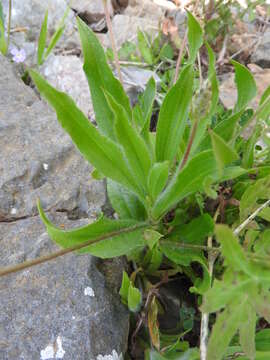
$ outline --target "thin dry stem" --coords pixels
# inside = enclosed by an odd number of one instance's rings
[[[109,35],[113,52],[115,61],[115,65],[118,75],[120,81],[123,86],[123,81],[121,72],[119,60],[115,42],[114,34],[113,33],[112,24],[110,16],[108,7],[107,0],[103,0],[105,16],[106,17],[106,21],[108,28]]]
[[[179,50],[179,52],[177,60],[175,74],[173,82],[173,86],[175,84],[177,80],[179,75],[181,62],[184,54],[185,47],[187,42],[188,30],[186,30],[181,46]]]
[[[114,231],[98,237],[94,240],[92,239],[81,244],[75,245],[69,248],[63,249],[47,255],[15,265],[0,269],[0,277],[13,273],[15,273],[34,266],[50,261],[67,254],[75,252],[100,241],[116,236],[120,235],[120,234],[132,232],[138,229],[143,228],[148,226],[148,223],[141,223],[143,224],[133,226],[125,229],[121,229],[117,231]]]
[[[200,344],[200,352],[201,360],[207,360],[207,345],[209,329],[209,313],[202,313],[201,322]],[[212,280],[214,263],[216,259],[217,255],[217,253],[209,252],[208,255],[208,267],[210,279]],[[208,236],[207,246],[209,249],[213,249],[213,240],[212,236]],[[216,222],[219,212],[219,206],[214,216],[214,222]]]

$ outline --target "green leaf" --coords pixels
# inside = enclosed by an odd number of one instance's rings
[[[205,213],[200,216],[193,219],[187,224],[182,225],[175,227],[169,238],[172,239],[191,244],[203,245],[207,237],[213,234],[214,228],[214,222],[211,216]]]
[[[149,174],[148,181],[148,190],[151,197],[153,201],[154,201],[164,188],[168,180],[169,170],[169,163],[170,162],[167,161],[160,163],[155,163],[152,167]]]
[[[240,203],[240,221],[243,221],[252,213],[259,207],[258,200],[268,200],[270,197],[270,176],[257,180],[252,185],[248,186],[241,198]]]
[[[261,97],[259,105],[261,105],[267,100],[269,100],[270,94],[270,87],[269,85],[263,93]]]
[[[123,302],[127,305],[128,301],[128,297],[130,282],[130,280],[126,272],[124,271],[123,271],[121,287],[119,291],[119,293]]]
[[[253,305],[258,315],[266,319],[269,324],[270,320],[270,295],[269,291],[262,290],[258,293],[253,295],[251,298]],[[256,348],[257,350],[257,345]]]
[[[238,156],[236,152],[219,136],[213,131],[209,130],[215,157],[219,168],[220,173],[222,174],[225,166],[229,164],[238,159]]]
[[[160,195],[157,199],[152,211],[152,215],[154,219],[157,219],[168,211],[180,201],[189,195],[198,191],[203,190],[204,183],[204,179],[209,176],[209,177],[216,178],[217,176],[217,167],[213,152],[209,150],[200,153],[190,160],[180,172],[176,174],[167,187]]]
[[[233,60],[231,61],[234,67],[235,71],[235,82],[237,87],[238,97],[237,102],[234,109],[235,113],[236,113],[244,109],[255,96],[256,96],[257,92],[257,88],[256,83],[251,73],[246,67],[241,64]]]
[[[242,271],[249,275],[250,275],[250,264],[238,240],[235,236],[232,231],[228,226],[224,225],[216,225],[215,230],[218,242],[221,244],[221,250],[222,254],[226,260],[227,264],[236,271]]]
[[[57,90],[50,85],[37,73],[33,71],[30,71],[31,76],[41,94],[45,97],[50,104],[55,109],[59,121],[62,126],[69,134],[75,144],[86,159],[104,175],[124,185],[136,193],[141,193],[132,175],[131,174],[122,152],[118,145],[113,142],[109,139],[100,134],[98,130],[93,126],[85,116],[77,107],[72,99],[67,95]]]
[[[193,15],[188,11],[187,13],[188,15],[188,33],[189,53],[190,53],[189,58],[189,62],[193,63],[195,60],[198,52],[203,43],[203,32],[199,23]]]
[[[207,356],[207,360],[219,360],[223,359],[223,355],[225,354],[226,350],[229,345],[231,340],[242,322],[245,321],[247,315],[245,311],[247,302],[246,297],[242,297],[239,302],[238,299],[231,303],[222,313],[218,315],[216,322],[214,326],[208,343]]]
[[[150,127],[150,123],[151,119],[153,106],[156,94],[156,83],[153,77],[151,77],[147,84],[147,85],[142,97],[141,106],[142,114],[144,121],[141,132],[145,140],[148,141],[148,135]]]
[[[156,138],[156,157],[158,162],[162,162],[166,160],[173,161],[181,141],[186,124],[189,108],[193,93],[193,82],[194,74],[192,65],[188,65],[182,70],[179,78],[175,85],[170,89],[165,98],[161,107],[158,120]]]
[[[146,63],[147,63],[150,65],[152,65],[154,61],[153,58],[153,56],[150,44],[148,42],[147,35],[141,31],[139,29],[137,36],[138,42],[138,46],[141,54]]]
[[[254,161],[254,157],[255,145],[259,138],[261,134],[261,126],[257,125],[255,129],[253,129],[253,133],[252,135],[245,144],[243,151],[242,166],[247,169],[252,168],[253,166]]]
[[[51,52],[55,47],[62,36],[63,33],[65,28],[65,25],[64,25],[60,27],[59,27],[55,33],[53,35],[51,39],[44,55],[44,60],[46,60],[50,54]]]
[[[77,18],[78,29],[80,34],[84,57],[84,66],[83,66],[89,85],[97,123],[102,132],[113,139],[114,139],[114,117],[105,97],[104,90],[114,96],[116,102],[123,106],[127,113],[130,120],[132,115],[128,98],[124,91],[122,86],[118,80],[114,76],[106,60],[106,57],[103,49],[95,35],[89,27],[81,20]]]
[[[142,296],[140,290],[135,287],[131,284],[130,283],[128,294],[128,307],[130,311],[135,312],[139,311],[142,300]]]
[[[65,21],[67,17],[70,10],[70,9],[68,6],[61,20],[60,21],[59,25],[52,37],[50,41],[47,49],[44,56],[44,60],[46,60],[49,55],[53,49],[54,49],[61,37],[64,31],[65,27]]]
[[[113,97],[108,93],[106,93],[106,98],[114,114],[115,126],[115,131],[119,144],[121,144],[129,164],[137,183],[146,191],[147,185],[147,179],[148,175],[151,165],[151,160],[148,148],[142,138],[132,126],[128,119],[128,116],[125,110],[121,105],[117,103]]]
[[[207,42],[205,42],[206,47],[208,52],[208,57],[209,61],[208,68],[208,78],[211,84],[212,95],[211,100],[211,104],[210,109],[207,115],[210,118],[215,114],[216,110],[219,100],[219,89],[217,76],[215,66],[215,54],[214,52]]]
[[[43,62],[43,56],[46,44],[47,35],[47,31],[48,13],[48,9],[45,14],[45,15],[41,28],[38,44],[37,61],[38,65],[41,65]]]
[[[207,313],[211,313],[216,312],[224,307],[233,300],[237,298],[241,298],[252,282],[252,280],[244,274],[239,275],[236,277],[234,272],[228,269],[225,273],[222,281],[215,279],[212,287],[204,294],[203,304],[200,311]]]
[[[256,322],[257,318],[256,313],[253,308],[249,303],[248,304],[247,302],[245,312],[246,310],[246,315],[245,319],[240,325],[239,330],[240,340],[240,344],[244,352],[249,358],[250,359],[255,359],[255,340]]]
[[[101,258],[109,258],[124,255],[135,249],[142,248],[146,245],[143,236],[144,223],[140,223],[130,220],[112,220],[104,218],[101,218],[95,222],[77,229],[65,231],[53,225],[46,216],[39,203],[38,208],[41,219],[45,225],[48,233],[51,239],[63,248],[67,248],[93,240],[94,243],[78,251],[81,253],[88,253]],[[103,236],[106,236],[106,238],[97,242],[97,239]]]
[[[268,207],[269,208],[265,208],[261,211],[260,212],[258,215],[260,217],[269,222],[270,222],[270,208]]]
[[[154,248],[148,250],[144,258],[143,262],[143,266],[146,272],[151,274],[159,269],[162,263],[163,258],[163,254],[157,246],[152,247]]]
[[[4,55],[6,55],[7,51],[7,43],[5,37],[4,17],[3,12],[2,2],[0,2],[0,52]]]
[[[163,237],[163,235],[156,231],[151,229],[146,229],[144,232],[144,238],[148,247],[152,250],[153,248],[158,242],[161,237]]]
[[[256,350],[259,351],[270,351],[270,329],[263,329],[258,332],[255,337]]]
[[[121,219],[135,219],[140,221],[146,219],[147,214],[144,206],[137,196],[119,184],[107,178],[107,190],[109,199],[112,206]]]
[[[202,280],[199,276],[194,279],[194,286],[190,287],[190,291],[195,293],[202,294],[206,292],[210,288],[211,280],[208,269],[207,262],[201,250],[194,249],[190,249],[182,248],[178,246],[177,242],[167,241],[161,242],[160,248],[166,257],[172,261],[176,264],[186,266],[190,266],[191,262],[196,262],[200,264],[203,270],[203,276]]]

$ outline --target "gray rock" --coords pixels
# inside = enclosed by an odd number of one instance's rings
[[[143,18],[130,15],[126,15],[118,14],[120,15],[115,15],[112,21],[113,31],[115,36],[115,40],[117,48],[121,48],[122,44],[127,41],[131,41],[136,42],[137,38],[137,30],[145,31],[153,35],[157,34],[158,30],[158,19],[153,19]],[[104,47],[112,46],[110,45],[109,36],[103,39],[102,43]]]
[[[26,32],[23,32],[24,38],[24,42],[21,40],[21,34],[13,33],[11,40],[15,45],[23,47],[23,43],[26,42],[34,42],[37,47],[37,43],[42,23],[47,9],[49,13],[48,20],[48,26],[49,38],[56,29],[67,8],[67,2],[64,0],[49,0],[45,1],[39,0],[12,0],[12,28],[25,28]],[[74,13],[70,10],[66,23],[66,27],[63,35],[59,43],[66,48],[77,46],[79,43],[79,39],[75,29],[75,25],[76,23]],[[8,0],[2,0],[5,17],[7,18],[8,12]]]
[[[106,278],[100,270],[100,265],[97,259],[88,255],[70,254],[47,263],[10,275],[0,278],[0,360],[34,360],[41,359],[88,360],[101,359],[100,355],[119,354],[124,353],[126,349],[129,319],[127,310],[120,302],[119,296],[112,292],[108,286]],[[10,265],[55,251],[56,247],[48,237],[38,216],[12,223],[0,223],[0,245],[1,249],[0,267]],[[74,227],[74,222],[68,221],[63,214],[54,216],[54,221],[60,225],[64,223],[67,228]],[[114,278],[119,278],[122,266],[114,267]],[[75,226],[84,225],[86,220],[76,221]]]
[[[264,68],[270,68],[270,29],[268,28],[264,34],[259,45],[254,52],[251,57],[251,61],[259,65]]]
[[[150,70],[140,68],[133,66],[129,66],[125,67],[121,67],[121,71],[124,84],[124,87],[130,99],[132,105],[133,105],[137,102],[138,94],[145,90],[147,83],[150,79],[152,76],[155,80],[158,87],[159,86],[161,82],[161,80],[157,74]]]
[[[100,22],[105,17],[103,1],[89,0],[70,0],[69,3],[70,7],[77,13],[90,25]],[[110,0],[107,1],[109,11],[111,16],[113,13],[113,8]]]
[[[31,89],[23,84],[22,80],[17,78],[10,63],[5,58],[0,56],[0,146],[1,150],[0,165],[0,218],[7,220],[30,216],[36,213],[36,201],[39,197],[46,210],[51,208],[68,211],[70,216],[93,215],[94,211],[99,211],[105,200],[105,195],[102,182],[94,181],[90,175],[92,168],[81,156],[78,151],[73,145],[69,137],[60,126],[53,111],[42,101],[40,101]]]
[[[71,56],[51,55],[48,59],[44,64],[41,71],[48,81],[54,86],[60,90],[65,92],[69,94],[74,100],[79,108],[90,118],[94,118],[94,113],[92,104],[87,80],[82,67],[83,66],[82,62],[79,58],[75,56]]]

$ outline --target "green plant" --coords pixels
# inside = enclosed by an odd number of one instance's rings
[[[46,59],[47,59],[51,52],[57,44],[61,37],[64,31],[65,27],[65,21],[68,15],[70,9],[68,7],[59,23],[59,24],[50,41],[46,49],[47,36],[48,28],[47,29],[48,17],[48,10],[46,11],[44,19],[42,24],[38,43],[37,58],[37,63],[39,66],[43,64]]]
[[[4,17],[3,12],[2,2],[0,0],[0,50],[3,55],[5,55],[7,51],[8,46],[5,37]]]
[[[146,359],[200,359],[199,350],[191,347],[184,337],[194,322],[194,311],[189,309],[188,314],[181,312],[182,327],[173,334],[166,334],[159,328],[158,317],[163,308],[158,295],[158,288],[180,274],[189,278],[193,285],[188,289],[196,296],[197,306],[202,312],[204,336],[208,334],[208,314],[219,312],[208,343],[207,360],[228,359],[238,353],[251,359],[260,358],[263,346],[256,348],[256,342],[262,344],[266,334],[255,336],[256,322],[260,317],[270,321],[269,294],[270,267],[269,260],[270,235],[269,230],[270,166],[269,147],[262,156],[255,143],[268,125],[270,110],[270,87],[266,90],[256,111],[248,109],[248,105],[256,94],[256,84],[250,72],[241,64],[233,62],[238,98],[233,113],[218,113],[218,83],[215,70],[215,55],[205,41],[209,59],[208,77],[201,87],[194,80],[194,64],[198,50],[203,44],[203,32],[195,18],[189,13],[188,41],[190,55],[175,84],[168,92],[160,108],[156,132],[150,132],[150,120],[156,89],[154,79],[150,80],[139,104],[133,110],[120,83],[113,75],[101,46],[92,31],[78,18],[78,25],[84,56],[84,70],[89,84],[98,127],[96,128],[76,106],[70,97],[52,87],[36,71],[31,71],[31,76],[38,89],[56,111],[60,124],[67,131],[82,154],[94,167],[96,177],[107,177],[107,189],[111,204],[118,216],[117,221],[101,216],[97,221],[78,229],[66,231],[53,225],[38,203],[40,215],[52,240],[65,249],[59,253],[0,272],[0,276],[75,250],[103,258],[108,258],[125,255],[137,265],[130,277],[124,272],[120,293],[123,301],[138,317],[141,309],[146,321],[148,337],[143,334],[141,342]],[[243,137],[243,132],[255,121],[254,131]],[[139,317],[135,333],[136,335],[144,323]],[[201,359],[206,359],[203,340],[201,346]]]

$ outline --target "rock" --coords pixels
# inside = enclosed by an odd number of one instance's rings
[[[89,119],[94,119],[94,113],[92,104],[87,80],[83,70],[83,66],[82,62],[78,57],[74,56],[51,55],[48,59],[44,64],[41,71],[48,81],[50,83],[58,89],[67,93],[73,98],[79,108],[87,115]]]
[[[127,41],[131,41],[136,43],[137,39],[137,34],[138,30],[144,31],[153,35],[158,34],[158,21],[150,19],[132,16],[124,15],[115,15],[112,21],[113,31],[114,32],[116,45],[118,49]],[[105,48],[107,47],[111,47],[109,38],[107,35],[101,42]]]
[[[4,360],[15,360],[22,359],[33,360],[60,359],[69,360],[102,359],[101,355],[113,354],[115,358],[126,350],[129,322],[128,310],[121,304],[119,297],[108,288],[106,279],[99,269],[98,260],[88,255],[69,254],[55,260],[18,273],[0,278],[0,358]],[[1,249],[0,267],[7,266],[53,252],[56,248],[47,235],[44,227],[38,217],[33,217],[28,219],[16,221],[12,223],[0,223],[0,245]],[[54,223],[65,224],[67,228],[74,227],[74,222],[68,221],[63,214],[54,216]],[[118,279],[123,267],[114,267],[114,276]],[[76,221],[75,227],[85,224],[85,220]]]
[[[263,35],[263,36],[260,42],[254,53],[253,53],[251,57],[251,61],[259,65],[264,68],[270,68],[270,28],[268,28]]]
[[[71,0],[69,3],[70,7],[89,25],[91,25],[97,23],[105,17],[103,1],[75,0]],[[110,0],[107,0],[108,7],[110,15],[114,14],[113,13],[113,8]]]
[[[225,75],[221,80],[220,89],[220,99],[224,106],[228,109],[232,109],[237,101],[237,92],[236,87],[234,81],[234,74],[230,73]],[[257,86],[258,90],[258,94],[251,104],[254,108],[258,106],[261,96],[264,91],[269,86],[270,80],[270,69],[263,69],[253,64],[249,64],[248,66],[253,73]]]
[[[38,99],[34,92],[15,76],[12,66],[7,59],[1,56],[0,61],[0,146],[1,150],[0,167],[0,219],[11,220],[36,214],[36,202],[39,197],[46,210],[51,208],[68,211],[70,217],[95,215],[94,212],[99,212],[105,201],[105,195],[103,187],[103,183],[92,179],[91,175],[92,168],[82,157],[72,143],[69,137],[60,126],[53,111],[42,101]]]
[[[165,9],[157,4],[150,0],[144,0],[143,2],[140,0],[132,0],[129,2],[129,6],[125,9],[124,14],[131,17],[139,18],[143,18],[146,22],[149,21],[153,21],[157,24],[159,23],[164,15],[166,9]],[[138,21],[137,18],[136,21]]]
[[[158,87],[159,86],[161,82],[161,80],[157,74],[150,70],[140,68],[132,66],[128,66],[126,67],[122,67],[121,70],[122,75],[124,84],[124,87],[130,99],[132,105],[133,105],[137,102],[138,94],[145,90],[146,85],[147,83],[150,79],[152,76],[155,80]]]
[[[64,14],[67,9],[67,4],[65,0],[49,0],[45,1],[39,0],[13,0],[12,3],[12,24],[11,22],[12,29],[21,28],[25,28],[25,31],[21,33],[15,32],[12,33],[11,39],[14,44],[15,45],[23,47],[24,42],[34,42],[36,47],[37,44],[41,27],[47,8],[48,10],[48,37],[52,36]],[[75,20],[74,13],[70,11],[66,20],[66,27],[58,46],[62,45],[65,48],[72,48],[79,44],[79,39],[75,29],[76,22]],[[7,18],[8,12],[8,4],[9,0],[2,0],[5,17]],[[24,41],[22,41],[22,33],[24,36]]]

